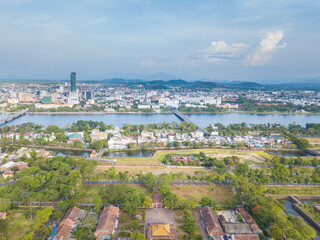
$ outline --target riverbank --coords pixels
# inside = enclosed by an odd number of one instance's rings
[[[120,114],[145,115],[152,115],[167,114],[171,114],[171,112],[27,112],[27,114],[34,115],[86,115],[103,115],[116,114]],[[312,113],[306,112],[302,113],[302,112],[298,113],[278,112],[262,112],[242,111],[230,111],[226,112],[180,112],[183,114],[213,114],[211,115],[218,114],[247,114],[268,115],[320,115],[320,113]],[[13,114],[15,113],[11,113],[9,114]]]

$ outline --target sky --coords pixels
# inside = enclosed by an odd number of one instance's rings
[[[189,80],[209,79],[214,80],[274,81],[292,79],[320,77],[320,0],[170,0],[57,0],[53,1],[33,0],[0,0],[0,79],[68,79],[70,72],[75,71],[78,79],[100,79],[112,77],[145,78],[164,76]]]

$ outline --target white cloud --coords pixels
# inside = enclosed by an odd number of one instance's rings
[[[222,41],[212,41],[211,44],[210,48],[207,50],[207,54],[204,56],[207,58],[211,61],[218,62],[226,61],[232,59],[237,59],[241,57],[247,50],[249,46],[249,45],[242,43],[236,43],[228,45],[226,42]]]
[[[256,66],[260,66],[265,64],[271,61],[273,53],[277,50],[286,47],[286,43],[279,44],[279,43],[282,39],[284,35],[281,29],[277,31],[273,32],[266,33],[268,34],[261,40],[259,47],[255,49],[246,56],[245,63],[247,65]]]

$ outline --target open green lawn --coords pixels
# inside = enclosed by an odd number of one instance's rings
[[[229,186],[215,186],[213,191],[210,190],[210,186],[208,185],[171,185],[171,191],[176,194],[185,199],[187,199],[193,197],[197,198],[200,201],[203,196],[208,196],[215,200],[219,203],[225,203],[225,201],[234,196],[234,194]]]
[[[32,231],[32,227],[34,223],[34,218],[33,220],[28,218],[28,219],[22,214],[22,210],[18,209],[20,210],[14,210],[8,211],[7,216],[7,220],[9,224],[7,234],[3,235],[9,240],[10,239],[18,240],[21,239],[28,233]]]
[[[251,164],[264,162],[264,160],[261,156],[260,152],[250,151],[243,151],[228,149],[191,149],[189,150],[161,150],[157,151],[156,157],[150,158],[146,157],[142,158],[117,158],[117,165],[160,165],[165,155],[170,154],[183,154],[181,155],[190,154],[198,154],[203,151],[207,156],[215,157],[221,161],[224,157],[237,156],[240,158],[240,161],[245,162],[249,161]]]
[[[263,151],[254,151],[254,153],[256,153],[263,157],[267,159],[272,160],[274,156],[270,154]]]
[[[279,187],[268,187],[268,191],[270,194],[287,195],[320,195],[320,187],[286,187],[283,186]]]

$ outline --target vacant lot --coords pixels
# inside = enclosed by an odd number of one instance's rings
[[[185,199],[191,198],[192,197],[196,197],[199,201],[203,196],[208,196],[215,200],[219,203],[223,203],[234,195],[231,188],[228,186],[214,186],[214,190],[212,191],[210,190],[210,186],[208,185],[171,185],[171,191],[176,194]]]
[[[210,169],[204,168],[184,168],[172,166],[129,166],[131,167],[120,165],[115,165],[116,171],[127,171],[131,174],[135,173],[139,173],[141,172],[145,174],[146,173],[151,172],[155,175],[159,175],[163,173],[171,173],[169,172],[176,173],[184,173],[193,176],[198,172],[200,171],[207,172],[205,173],[210,172]],[[112,167],[113,166],[107,165],[98,165],[95,170],[95,173],[102,172]]]
[[[183,154],[181,155],[188,154],[198,154],[203,151],[207,156],[216,158],[220,160],[226,157],[234,156],[238,156],[241,162],[247,162],[250,164],[259,164],[264,162],[264,157],[254,151],[243,151],[227,149],[193,149],[191,150],[163,150],[157,151],[156,156],[152,158],[145,157],[143,158],[117,158],[117,165],[124,165],[128,166],[141,165],[160,165],[165,155],[170,154],[178,154],[176,155]]]
[[[320,195],[320,187],[286,187],[280,186],[282,187],[268,187],[269,192],[270,194],[289,195]]]
[[[9,225],[8,230],[6,235],[3,236],[7,238],[8,239],[22,239],[24,235],[32,231],[32,227],[35,221],[28,218],[27,218],[23,215],[21,210],[11,210],[13,211],[8,211],[7,218],[8,223],[9,222],[8,227]]]
[[[313,145],[313,147],[318,148],[320,147],[320,138],[304,138],[306,139],[311,143],[309,144]]]

